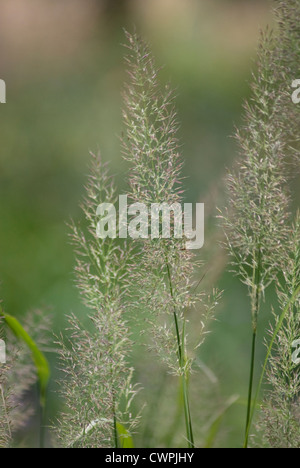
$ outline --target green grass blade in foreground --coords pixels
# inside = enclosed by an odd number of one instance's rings
[[[260,379],[253,403],[250,417],[246,433],[244,448],[246,448],[252,423],[257,402],[258,398],[262,385],[267,366],[272,350],[275,340],[281,328],[285,318],[290,306],[292,306],[300,293],[300,285],[294,293],[287,304],[282,313],[280,317],[277,325],[271,339],[267,352],[262,371]]]
[[[119,447],[124,449],[127,448],[134,448],[134,445],[132,437],[123,425],[117,422],[116,421],[116,426],[119,442]]]
[[[233,396],[229,398],[224,407],[213,419],[210,425],[207,437],[204,446],[204,448],[212,448],[213,446],[218,432],[223,419],[226,413],[234,404],[238,402],[239,398],[239,395],[233,395]]]
[[[113,419],[114,427],[114,431],[116,427],[116,429],[118,440],[115,448],[134,448],[133,440],[129,433],[124,426],[114,420]],[[111,422],[107,419],[103,418],[91,422],[88,426],[84,428],[78,436],[69,444],[68,448],[74,448],[77,442],[84,437],[93,432],[100,426],[104,423]]]
[[[132,437],[123,425],[117,422],[116,421],[115,425],[117,433],[118,441],[116,448],[134,448],[134,445]],[[85,428],[82,431],[69,446],[69,448],[74,447],[79,440],[91,433],[99,426],[104,423],[108,422],[108,420],[104,418],[97,420],[93,421]]]
[[[48,384],[50,377],[50,370],[48,362],[43,353],[39,349],[37,345],[34,341],[24,329],[17,319],[12,316],[5,314],[0,308],[0,314],[4,319],[6,324],[9,328],[19,340],[25,343],[31,352],[33,361],[37,371],[37,374],[40,386],[40,391],[41,405],[44,409],[46,402],[46,393]]]

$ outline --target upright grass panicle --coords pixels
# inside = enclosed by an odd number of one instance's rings
[[[229,198],[229,208],[220,215],[223,220],[228,248],[235,270],[248,288],[251,301],[252,329],[252,344],[248,398],[245,447],[247,447],[250,421],[258,321],[261,304],[266,289],[276,278],[281,269],[283,250],[288,234],[287,222],[289,217],[289,198],[286,181],[287,173],[286,157],[288,145],[286,124],[282,125],[282,114],[287,109],[282,107],[286,90],[290,86],[285,75],[285,69],[278,66],[278,38],[268,31],[263,34],[259,49],[258,71],[253,77],[251,101],[245,104],[245,126],[235,134],[241,151],[241,157],[234,172],[228,174],[227,187]]]
[[[70,320],[71,335],[68,343],[63,340],[60,353],[62,369],[67,376],[60,389],[68,409],[61,414],[57,431],[62,447],[87,447],[91,448],[108,447],[120,447],[125,431],[133,431],[136,421],[130,411],[130,405],[136,391],[132,384],[132,370],[127,363],[132,346],[124,313],[124,300],[127,284],[126,267],[130,250],[125,246],[118,246],[113,239],[98,239],[96,232],[98,217],[96,213],[98,205],[105,202],[116,203],[115,190],[106,168],[98,158],[94,157],[92,172],[86,191],[87,195],[82,207],[87,224],[83,230],[74,224],[72,226],[72,238],[75,248],[77,263],[76,269],[77,283],[84,301],[89,310],[90,325],[86,327],[74,315]]]
[[[35,410],[23,399],[37,382],[37,375],[35,367],[30,356],[30,350],[14,336],[4,323],[4,318],[0,318],[0,337],[6,344],[6,363],[0,363],[0,448],[9,448],[13,446],[15,433],[25,425],[33,414]],[[48,349],[49,345],[49,332],[50,324],[48,318],[43,316],[40,311],[34,311],[27,314],[24,320],[25,324],[25,328],[31,335],[38,345],[40,349]]]
[[[299,143],[300,138],[299,133],[300,106],[295,104],[291,98],[291,95],[293,91],[294,81],[300,79],[299,69],[300,31],[299,27],[300,3],[298,0],[274,0],[275,7],[274,10],[275,21],[277,25],[277,35],[276,48],[274,56],[274,71],[281,88],[280,118],[283,131],[285,132],[287,141],[286,152],[289,156],[289,160],[298,175],[300,158]]]
[[[188,386],[194,348],[201,343],[206,332],[206,319],[211,316],[218,299],[218,293],[213,294],[208,302],[204,293],[199,294],[194,279],[197,263],[193,254],[185,248],[185,239],[142,239],[139,244],[138,261],[132,270],[132,283],[136,285],[134,293],[138,291],[138,300],[133,301],[140,311],[144,311],[152,330],[151,347],[174,374],[181,377],[186,427],[186,435],[189,447],[194,447],[194,440],[189,399]],[[183,194],[181,175],[182,163],[176,135],[178,126],[174,106],[174,95],[168,85],[162,92],[158,80],[158,72],[152,55],[147,45],[135,34],[126,33],[128,54],[126,58],[129,80],[124,93],[125,106],[123,114],[127,133],[123,139],[124,158],[130,163],[130,195],[133,201],[148,205],[166,203],[170,206],[175,203],[181,203]],[[199,318],[197,342],[191,350],[188,343],[189,315],[200,302],[203,306],[203,313]]]
[[[267,374],[267,381],[270,385],[270,390],[266,393],[258,426],[265,446],[276,448],[300,448],[300,363],[300,298],[298,294],[293,303],[289,306],[283,322],[276,337],[273,347],[273,352],[269,360],[269,366]],[[293,229],[284,251],[283,278],[278,284],[277,288],[280,307],[283,311],[300,286],[300,213],[298,213]],[[275,313],[275,329],[278,325],[279,316]],[[270,336],[274,334],[273,326],[270,331]]]
[[[299,360],[300,314],[299,290],[300,284],[300,218],[298,212],[290,235],[283,250],[284,254],[282,268],[283,276],[277,286],[280,307],[284,312],[283,319],[275,315],[275,328],[278,332],[273,344],[273,352],[269,359],[269,366],[267,374],[267,380],[271,387],[264,400],[263,409],[258,426],[261,430],[264,444],[269,447],[300,448],[300,418],[299,401],[300,389]],[[299,143],[299,125],[300,119],[299,106],[291,102],[289,87],[294,80],[299,78],[299,61],[300,39],[299,19],[300,15],[300,2],[296,0],[275,0],[275,14],[278,25],[278,43],[276,49],[276,55],[278,75],[283,83],[281,117],[283,127],[286,132],[288,144],[288,152],[292,154],[291,162],[296,162],[297,175],[300,158]],[[271,336],[273,333],[274,328],[271,328]],[[293,302],[289,300],[294,297]]]

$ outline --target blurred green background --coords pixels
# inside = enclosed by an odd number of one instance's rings
[[[0,2],[0,77],[7,83],[7,105],[0,105],[0,263],[1,295],[7,312],[21,318],[25,311],[34,307],[45,307],[45,313],[53,313],[55,333],[62,330],[68,313],[86,314],[73,283],[74,255],[68,242],[66,222],[71,218],[78,219],[81,215],[78,205],[81,199],[86,178],[90,151],[101,151],[104,160],[109,162],[122,190],[127,169],[121,158],[119,136],[122,131],[121,109],[123,84],[125,77],[123,55],[124,27],[132,31],[135,27],[151,45],[159,65],[164,65],[161,74],[162,82],[170,81],[177,90],[177,107],[181,125],[180,136],[185,164],[187,199],[191,201],[206,201],[214,224],[215,205],[223,202],[222,177],[237,155],[235,144],[230,137],[241,120],[243,100],[247,97],[260,29],[272,21],[270,2],[263,0],[35,0],[9,0]],[[222,424],[219,446],[238,447],[242,444],[245,414],[244,401],[247,387],[250,345],[250,316],[246,290],[226,270],[226,259],[217,246],[218,235],[209,227],[206,246],[201,254],[207,259],[212,282],[225,290],[224,297],[206,344],[199,352],[199,358],[208,369],[195,375],[192,389],[194,412],[199,411],[199,426],[204,427],[216,410],[233,394],[241,395],[241,401],[229,411]],[[140,434],[137,438],[137,445],[185,444],[182,438],[183,426],[168,403],[170,393],[176,393],[176,383],[157,365],[147,363],[146,353],[138,351],[133,358],[137,371],[136,377],[146,389],[140,395],[140,402],[147,402]],[[60,377],[56,369],[56,360],[52,355],[53,381],[51,390],[49,419],[53,419],[62,403],[55,393],[55,383]],[[21,440],[31,438],[30,444],[35,445],[34,421],[20,436]],[[263,330],[268,322],[270,307],[266,303]],[[161,396],[159,408],[152,404],[155,393]],[[211,412],[206,402],[207,392],[210,396]]]

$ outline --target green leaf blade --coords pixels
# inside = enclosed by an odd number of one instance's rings
[[[120,448],[126,449],[127,448],[134,448],[134,445],[133,440],[130,434],[125,427],[121,424],[117,422],[116,425],[119,442]]]
[[[37,345],[15,317],[5,314],[1,310],[1,314],[5,322],[8,327],[16,337],[19,340],[26,344],[26,345],[32,354],[32,359],[36,368],[39,382],[40,386],[40,390],[41,404],[44,407],[46,403],[46,392],[50,377],[50,368],[47,360],[43,353],[39,349]]]

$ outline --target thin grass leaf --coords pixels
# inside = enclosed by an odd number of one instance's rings
[[[233,396],[229,398],[224,407],[217,415],[212,421],[209,429],[207,437],[205,443],[204,448],[212,448],[216,439],[219,429],[224,417],[227,412],[233,405],[237,403],[239,399],[239,395],[233,395]]]
[[[134,448],[134,443],[132,438],[130,434],[125,427],[121,424],[117,422],[116,425],[117,432],[119,441],[119,445],[121,449],[130,448]]]
[[[79,441],[84,437],[90,433],[92,433],[97,427],[98,426],[104,423],[110,423],[110,421],[104,418],[101,419],[92,421],[86,428],[85,427],[82,431],[68,446],[68,448],[73,448],[76,444]]]
[[[41,406],[44,408],[46,404],[46,396],[47,388],[50,377],[50,370],[48,362],[43,353],[39,349],[37,345],[34,341],[24,329],[18,320],[12,316],[5,314],[0,308],[0,315],[4,318],[5,322],[9,328],[19,340],[25,343],[30,350],[32,354],[32,358],[37,371],[40,387],[40,392]]]

